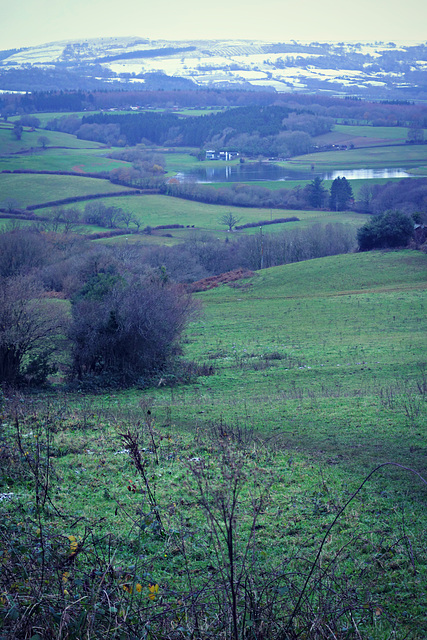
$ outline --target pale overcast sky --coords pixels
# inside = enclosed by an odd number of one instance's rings
[[[301,41],[374,41],[427,42],[427,0],[421,0],[294,0],[153,0],[8,0],[4,0],[0,18],[0,49],[17,48],[61,40],[89,38],[104,36],[139,36],[152,39],[180,40],[191,39],[255,39],[279,42],[293,39]]]

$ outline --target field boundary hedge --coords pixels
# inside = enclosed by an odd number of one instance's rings
[[[256,222],[248,223],[241,225],[235,226],[235,230],[240,230],[248,228],[252,228],[260,226],[264,226],[283,223],[301,221],[298,217],[293,216],[288,218],[279,218],[272,220],[263,220]]]
[[[27,214],[21,210],[15,210],[7,211],[4,209],[0,209],[0,219],[18,219],[36,221],[45,219],[45,218],[28,213]]]
[[[137,196],[147,194],[155,194],[160,192],[157,190],[143,189],[145,190],[120,191],[112,193],[103,193],[91,194],[83,196],[76,196],[47,202],[33,205],[28,205],[25,210],[32,211],[38,209],[57,206],[90,200],[105,198],[128,196]]]
[[[18,174],[51,175],[56,175],[73,176],[82,178],[93,178],[98,179],[105,180],[109,181],[108,173],[100,172],[101,173],[84,172],[86,173],[68,171],[54,170],[42,170],[20,169],[16,169],[12,170],[2,170],[1,173],[6,174]]]

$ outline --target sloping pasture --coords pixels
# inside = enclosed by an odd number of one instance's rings
[[[48,147],[43,151],[39,149],[35,153],[16,154],[5,157],[0,157],[0,171],[6,170],[11,171],[15,170],[50,171],[67,171],[77,172],[82,174],[89,173],[93,173],[108,172],[116,168],[128,165],[122,161],[114,160],[106,157],[106,152],[98,149],[57,149]]]
[[[144,195],[112,198],[100,201],[109,206],[117,206],[134,213],[144,226],[151,226],[177,224],[213,231],[217,231],[232,236],[239,233],[259,233],[259,227],[235,232],[228,234],[225,230],[225,226],[220,223],[221,216],[231,211],[236,218],[241,218],[240,224],[282,218],[298,217],[301,221],[276,224],[263,227],[263,232],[273,233],[279,230],[300,228],[310,226],[315,223],[345,222],[357,227],[363,225],[367,219],[365,215],[348,212],[310,211],[239,207],[230,207],[196,202],[164,195]],[[86,203],[82,202],[74,205],[83,210]],[[45,210],[41,209],[40,214]]]
[[[0,202],[13,197],[21,207],[73,197],[90,195],[98,193],[112,193],[126,190],[126,188],[113,184],[106,180],[76,176],[24,174],[8,174],[2,173],[0,177]]]
[[[345,150],[328,151],[309,154],[292,158],[287,164],[288,168],[309,170],[313,164],[317,170],[330,170],[368,168],[400,168],[407,169],[425,166],[427,162],[427,145],[398,145],[396,146],[386,146]]]
[[[157,388],[26,397],[11,396],[3,413],[5,493],[2,539],[22,553],[5,556],[6,567],[14,570],[12,587],[3,571],[1,610],[9,611],[13,595],[15,611],[30,598],[28,581],[47,586],[27,616],[66,610],[70,627],[87,612],[106,633],[118,628],[126,640],[149,622],[159,638],[170,638],[179,623],[184,631],[193,628],[196,605],[201,607],[198,636],[203,639],[232,637],[228,593],[235,580],[229,577],[230,557],[246,580],[239,582],[235,613],[243,632],[261,623],[269,639],[328,636],[332,627],[338,640],[406,638],[424,640],[427,630],[425,591],[427,570],[425,501],[427,488],[416,473],[426,476],[426,254],[402,251],[336,256],[260,271],[249,279],[196,295],[204,308],[185,333],[184,358],[213,368],[209,374],[169,388],[167,379],[160,379]],[[37,521],[32,477],[24,466],[36,457],[48,456],[52,477],[49,505]],[[228,556],[220,505],[228,509],[234,495],[237,501],[232,516],[233,551]],[[38,581],[40,564],[29,561],[42,542],[52,560]],[[138,439],[143,473],[132,463],[126,433]],[[10,465],[8,442],[18,430],[23,455]],[[256,618],[247,619],[244,594],[259,597]],[[392,461],[415,471],[383,466],[360,487],[376,465]],[[50,448],[43,448],[48,431]],[[90,587],[91,599],[81,596]]]
[[[356,148],[359,147],[382,146],[393,144],[405,144],[408,133],[407,127],[389,127],[350,125],[335,124],[331,132],[322,135],[315,138],[317,144],[322,145],[334,144],[341,145],[349,145],[353,144]]]
[[[0,155],[21,153],[24,151],[36,150],[41,151],[41,145],[38,140],[42,136],[48,138],[47,147],[60,147],[76,149],[98,149],[104,146],[99,143],[91,141],[78,139],[76,136],[60,132],[48,131],[41,129],[35,129],[33,130],[28,127],[23,127],[22,136],[18,141],[13,133],[13,126],[9,124],[2,124],[0,127]]]

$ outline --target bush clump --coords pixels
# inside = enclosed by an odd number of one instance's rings
[[[374,249],[395,248],[407,245],[413,234],[414,230],[414,225],[412,219],[399,211],[389,211],[381,215],[374,217],[362,227],[358,231],[357,235],[359,248],[360,251],[368,251]]]
[[[120,276],[109,275],[100,280],[101,273],[97,275],[82,290],[73,302],[72,319],[69,335],[72,345],[72,377],[80,380],[101,379],[104,386],[138,384],[162,373],[171,365],[179,351],[179,339],[195,308],[190,296],[178,286],[167,282],[163,278],[143,277],[126,280]]]

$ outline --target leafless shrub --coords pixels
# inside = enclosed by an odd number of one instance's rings
[[[5,517],[0,520],[0,605],[1,635],[6,640],[29,640],[37,636],[43,640],[70,640],[104,638],[111,640],[133,640],[137,638],[160,640],[299,640],[361,640],[375,626],[378,608],[387,625],[388,637],[396,637],[399,631],[383,602],[378,604],[368,585],[375,583],[375,572],[387,561],[399,545],[407,555],[408,570],[417,575],[416,557],[403,521],[398,540],[392,540],[387,532],[375,545],[369,532],[360,533],[356,528],[341,545],[328,547],[335,527],[373,475],[390,465],[410,474],[427,486],[427,482],[414,470],[395,463],[379,464],[340,505],[334,501],[330,519],[312,553],[303,545],[288,548],[277,562],[265,552],[265,529],[274,500],[274,483],[278,480],[268,447],[254,432],[220,421],[209,426],[195,438],[200,454],[184,462],[188,474],[181,487],[183,506],[189,501],[198,508],[190,513],[159,505],[152,470],[162,462],[164,440],[154,421],[151,398],[144,398],[139,405],[139,423],[121,424],[121,433],[152,509],[148,515],[140,506],[128,511],[117,501],[121,517],[132,523],[133,538],[101,533],[102,522],[57,511],[50,494],[54,470],[51,464],[51,436],[68,407],[27,407],[17,396],[11,404],[15,423],[8,435],[27,469],[24,481],[33,483],[33,497],[24,503],[10,498]],[[138,552],[142,530],[150,544],[159,540],[167,546],[179,578],[179,587],[172,581],[146,585],[153,556],[142,557]],[[130,561],[118,560],[118,550],[125,543],[132,556]],[[38,436],[29,448],[24,437],[30,424]],[[50,515],[54,512],[67,533],[59,533]],[[373,551],[361,562],[358,553],[361,548]],[[313,509],[312,501],[302,503],[303,514]],[[72,533],[78,522],[81,537]]]
[[[398,411],[403,412],[411,426],[415,426],[420,416],[424,414],[426,407],[427,383],[427,377],[425,369],[425,365],[420,365],[420,376],[414,381],[404,378],[396,380],[394,384],[379,389],[378,394],[380,402],[383,407],[392,411]]]
[[[29,276],[15,276],[7,278],[0,278],[0,383],[6,383],[12,385],[27,382],[43,383],[53,370],[52,357],[58,350],[61,341],[60,336],[67,325],[66,313],[62,307],[43,298],[41,289],[35,279]]]
[[[210,544],[215,564],[213,570],[219,580],[224,596],[219,603],[220,609],[219,614],[226,636],[238,640],[242,637],[242,629],[250,619],[256,637],[265,637],[259,635],[260,626],[265,625],[265,621],[258,618],[257,611],[261,604],[259,596],[253,584],[254,558],[257,554],[256,524],[268,497],[273,480],[265,477],[262,482],[255,479],[244,499],[243,492],[248,483],[248,471],[244,455],[228,441],[228,433],[218,446],[219,460],[214,470],[203,457],[188,464],[197,488],[198,500],[208,519]],[[245,529],[241,526],[246,518],[247,524]]]

